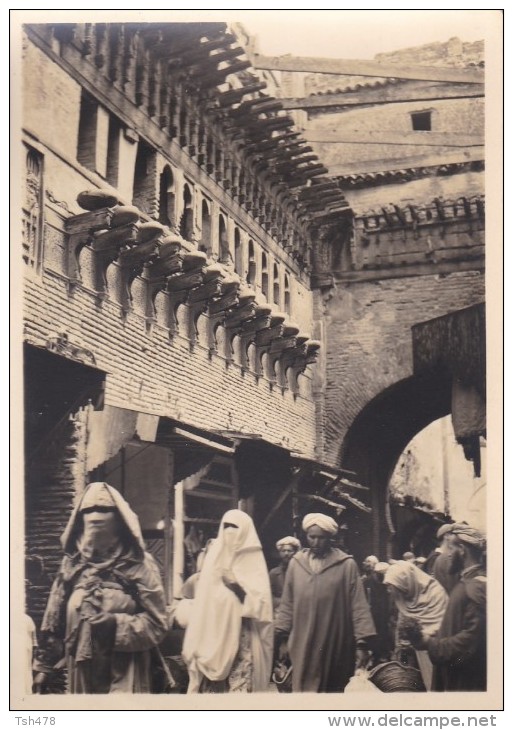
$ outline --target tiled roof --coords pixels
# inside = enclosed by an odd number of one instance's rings
[[[422,167],[423,166],[394,170],[363,173],[357,173],[345,175],[340,175],[335,178],[341,190],[356,189],[389,184],[406,183],[416,179],[433,176],[446,176],[466,172],[479,172],[483,170],[485,165],[484,161],[479,161],[465,162]]]

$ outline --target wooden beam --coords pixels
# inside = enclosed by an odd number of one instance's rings
[[[422,146],[451,147],[484,147],[484,138],[480,135],[468,135],[419,131],[407,132],[379,131],[381,132],[337,131],[310,130],[306,129],[303,135],[305,140],[310,143],[327,143],[379,145]]]
[[[283,491],[276,502],[271,510],[267,515],[259,527],[259,531],[262,532],[265,528],[271,521],[280,508],[292,491],[292,484],[290,484]]]
[[[436,263],[431,262],[404,266],[385,267],[372,270],[366,269],[344,272],[340,271],[314,276],[311,283],[314,288],[323,287],[333,287],[333,282],[342,283],[367,282],[421,276],[447,275],[461,271],[484,271],[485,265],[484,246],[483,255],[477,259],[453,261]]]
[[[455,151],[447,154],[429,153],[412,156],[393,158],[389,159],[383,158],[355,163],[329,166],[330,174],[337,177],[341,176],[398,171],[418,167],[432,167],[478,161],[485,161],[484,148],[473,148],[464,152]]]
[[[415,103],[453,99],[478,98],[484,97],[484,89],[482,85],[474,84],[462,84],[456,88],[452,85],[444,85],[430,86],[423,89],[417,86],[415,90],[408,94],[408,89],[403,85],[380,88],[372,88],[355,91],[350,91],[316,95],[300,98],[281,98],[283,108],[287,110],[294,109],[309,110],[344,106],[352,108],[364,105],[378,105],[394,103]]]
[[[382,63],[370,60],[336,59],[312,57],[280,56],[267,56],[256,53],[252,58],[252,66],[257,69],[314,73],[321,73],[337,75],[364,76],[387,78],[397,78],[439,81],[455,83],[477,83],[484,84],[484,70],[474,68],[461,68],[409,66]]]

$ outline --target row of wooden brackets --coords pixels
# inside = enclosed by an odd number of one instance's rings
[[[256,293],[248,287],[242,287],[238,276],[227,272],[218,264],[208,265],[206,255],[198,250],[189,251],[183,247],[183,241],[157,222],[140,223],[140,212],[134,206],[116,206],[87,212],[68,219],[65,226],[68,233],[67,250],[67,272],[71,288],[80,282],[80,253],[88,245],[95,257],[94,275],[97,294],[102,300],[107,294],[107,269],[116,260],[120,268],[121,284],[121,303],[124,314],[128,314],[132,307],[131,288],[136,276],[142,276],[147,285],[146,320],[149,328],[156,321],[155,302],[158,292],[165,291],[169,300],[169,332],[171,338],[178,333],[178,307],[185,303],[189,311],[187,336],[193,348],[198,336],[197,324],[201,314],[208,314],[209,350],[211,354],[217,351],[216,329],[222,324],[227,332],[224,355],[228,363],[233,361],[233,341],[237,335],[241,338],[242,366],[245,371],[249,368],[248,349],[252,343],[256,348],[256,375],[266,375],[271,381],[276,380],[276,361],[283,363],[279,379],[285,385],[287,369],[293,368],[294,380],[314,360],[320,344],[299,333],[299,328],[286,320],[286,315],[273,312],[270,306],[255,304]],[[264,352],[269,355],[265,374],[262,364]]]

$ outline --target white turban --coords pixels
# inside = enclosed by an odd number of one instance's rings
[[[310,513],[305,516],[302,523],[302,529],[306,532],[310,527],[315,526],[319,527],[322,530],[332,535],[338,534],[338,524],[333,518],[321,513]]]
[[[290,545],[297,550],[301,549],[301,544],[299,540],[292,536],[286,536],[276,542],[276,548],[278,548]]]

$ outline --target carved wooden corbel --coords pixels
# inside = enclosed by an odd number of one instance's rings
[[[262,366],[262,359],[264,354],[269,355],[270,349],[273,341],[282,336],[283,328],[283,323],[286,317],[281,313],[273,313],[270,318],[269,327],[258,331],[255,336],[256,358],[256,376],[264,375],[270,380],[274,380],[274,372],[270,374],[269,366],[265,372]]]
[[[65,229],[69,235],[66,242],[66,272],[71,286],[75,285],[81,281],[80,268],[80,254],[84,247],[91,244],[95,232],[109,229],[113,213],[112,209],[107,208],[99,210],[92,211],[77,215],[70,218],[65,221]]]
[[[296,347],[296,339],[295,335],[290,335],[281,337],[272,341],[269,350],[269,380],[276,380],[280,386],[285,387],[286,384],[285,373],[281,363],[285,352]],[[279,373],[276,375],[276,362],[280,363]]]
[[[304,372],[308,363],[307,360],[307,341],[310,339],[308,335],[302,334],[296,335],[296,347],[284,351],[281,360],[281,366],[284,378],[288,383],[291,390],[295,395],[298,391],[298,379],[300,374]]]
[[[183,252],[182,270],[168,277],[166,290],[170,295],[172,302],[172,318],[170,330],[170,335],[173,336],[178,333],[177,309],[180,304],[187,303],[189,316],[187,336],[194,347],[197,337],[197,322],[201,313],[206,310],[206,303],[202,301],[188,302],[191,291],[202,285],[204,281],[206,256],[202,251]]]
[[[107,292],[107,285],[106,274],[108,266],[114,262],[118,257],[122,248],[131,246],[136,243],[138,232],[138,226],[134,222],[129,224],[105,231],[101,231],[93,235],[93,239],[91,245],[92,249],[95,254],[95,288],[98,294],[103,298]]]
[[[146,322],[150,326],[156,321],[155,304],[155,300],[158,293],[166,288],[168,277],[180,271],[183,259],[183,253],[181,240],[175,236],[167,236],[160,240],[157,255],[150,260],[145,268],[145,278],[147,282]]]
[[[136,244],[120,252],[118,261],[120,266],[121,274],[121,302],[123,313],[128,314],[132,307],[131,287],[135,278],[142,273],[145,265],[155,256],[158,251],[158,245],[162,238],[165,231],[164,227],[160,224],[156,222],[149,222],[141,225],[138,230]]]
[[[242,306],[249,301],[253,301],[255,297],[254,292],[251,292],[249,297],[245,294],[244,290],[240,290],[240,279],[236,276],[232,276],[221,279],[220,286],[220,296],[209,301],[208,308],[208,326],[209,350],[210,358],[217,350],[217,344],[216,331],[220,325],[224,325],[227,314],[238,307]],[[230,347],[227,343],[225,354],[228,362],[231,362],[233,354],[230,341]],[[227,332],[227,341],[229,336]]]
[[[248,350],[250,345],[256,341],[257,333],[268,328],[271,322],[271,307],[267,305],[257,305],[255,309],[254,318],[242,323],[240,332],[242,352],[242,366],[246,371],[249,367]]]

